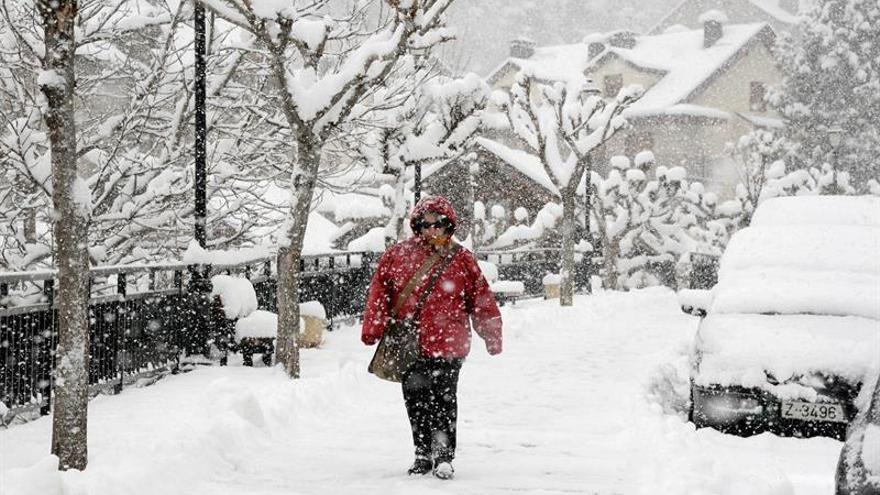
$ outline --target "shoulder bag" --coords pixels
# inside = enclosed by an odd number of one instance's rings
[[[422,293],[412,316],[401,319],[398,314],[403,305],[421,279],[436,263],[441,257],[441,253],[435,253],[422,264],[398,296],[392,312],[392,318],[384,332],[378,344],[374,355],[367,370],[379,378],[394,382],[401,382],[404,375],[419,357],[420,353],[418,322],[419,316],[423,305],[438,279],[458,250],[458,246],[454,244],[444,259],[439,269],[435,272]]]

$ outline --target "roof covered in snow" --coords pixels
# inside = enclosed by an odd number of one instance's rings
[[[555,195],[559,197],[559,192],[538,158],[531,154],[521,150],[508,147],[495,141],[481,137],[476,140],[477,144],[500,159],[505,163],[544,188]]]
[[[728,67],[744,50],[751,42],[771,42],[774,36],[771,29],[764,23],[724,26],[723,37],[709,47],[703,48],[704,33],[702,29],[690,30],[637,38],[636,45],[631,49],[610,47],[592,63],[597,67],[616,57],[643,70],[662,73],[661,79],[646,90],[643,96],[625,112],[633,116],[654,113],[666,113],[670,108],[678,114],[693,113],[722,119],[721,113],[711,113],[713,109],[697,108],[680,108],[703,90],[708,82]]]
[[[731,115],[718,109],[702,107],[688,103],[716,77],[729,67],[755,43],[772,44],[775,34],[766,23],[725,25],[722,37],[710,47],[703,47],[704,33],[702,29],[687,29],[655,35],[636,36],[634,45],[630,48],[614,46],[606,42],[606,49],[594,59],[589,58],[589,43],[603,42],[613,35],[589,35],[581,43],[537,48],[530,59],[509,58],[487,78],[493,83],[512,70],[527,70],[539,78],[549,80],[568,80],[581,77],[590,71],[616,59],[621,60],[639,70],[660,75],[660,80],[646,90],[643,96],[624,113],[630,117],[644,117],[658,115],[689,116],[716,119],[729,119]]]
[[[747,0],[752,4],[771,16],[776,20],[788,24],[796,24],[798,21],[798,16],[794,13],[787,11],[779,5],[779,0]]]
[[[587,44],[582,43],[550,46],[536,48],[534,54],[527,59],[510,57],[488,74],[487,80],[491,83],[511,69],[517,71],[524,69],[528,70],[538,78],[549,80],[567,80],[582,76],[590,61]]]

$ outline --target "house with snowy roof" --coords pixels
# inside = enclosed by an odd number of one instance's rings
[[[608,142],[594,162],[600,171],[614,155],[625,155],[632,158],[642,150],[653,150],[658,165],[686,167],[692,179],[703,181],[708,188],[724,195],[731,195],[738,180],[737,168],[726,152],[729,144],[756,127],[773,128],[781,125],[779,118],[766,104],[765,96],[767,88],[781,82],[782,76],[771,51],[776,35],[767,23],[730,24],[723,13],[711,10],[701,17],[702,29],[673,28],[662,34],[640,35],[627,31],[590,35],[577,44],[536,48],[533,44],[519,40],[511,45],[511,56],[487,77],[493,89],[508,89],[521,69],[527,69],[541,79],[560,82],[587,74],[606,97],[613,98],[623,86],[640,83],[645,89],[644,95],[623,114],[631,125]],[[481,151],[501,161],[506,159],[484,145]]]
[[[814,0],[682,0],[659,21],[646,32],[650,35],[659,34],[674,26],[684,26],[691,29],[702,27],[699,18],[704,12],[711,10],[719,10],[725,13],[732,24],[763,22],[768,23],[776,33],[789,32],[793,34],[798,20],[798,14],[811,6]]]

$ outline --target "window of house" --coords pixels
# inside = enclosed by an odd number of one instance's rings
[[[626,136],[624,142],[624,152],[627,157],[633,159],[638,152],[649,150],[653,151],[654,143],[654,139],[651,133],[643,131],[630,131]]]
[[[766,93],[766,88],[763,82],[752,81],[750,85],[750,97],[749,101],[750,103],[749,107],[751,111],[765,112],[767,108],[767,104],[765,99]]]
[[[611,74],[604,77],[604,95],[607,97],[616,97],[623,85],[623,78],[622,74]]]

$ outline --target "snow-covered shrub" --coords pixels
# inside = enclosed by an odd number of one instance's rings
[[[228,319],[235,319],[242,318],[247,316],[257,309],[258,303],[255,290],[250,281],[241,277],[235,277],[227,275],[216,275],[211,278],[212,288],[211,297],[219,297],[222,303],[225,316]]]
[[[732,231],[749,225],[751,216],[760,203],[773,197],[804,195],[841,195],[864,194],[880,195],[880,186],[875,178],[861,183],[854,182],[849,171],[836,169],[831,163],[823,163],[817,166],[802,166],[794,161],[796,156],[792,150],[794,145],[785,137],[777,133],[759,129],[742,136],[731,152],[738,165],[740,177],[735,199],[725,202],[719,215],[728,219],[728,229]]]
[[[594,234],[601,248],[604,282],[607,288],[623,289],[674,282],[674,268],[680,257],[697,248],[708,218],[707,212],[714,209],[715,197],[705,194],[700,183],[687,183],[685,170],[681,167],[657,167],[652,178],[624,157],[613,157],[611,170],[604,177],[597,173],[592,173],[592,218]],[[644,160],[638,160],[639,166],[644,164]]]
[[[497,239],[501,234],[506,231],[508,222],[505,208],[502,205],[496,204],[490,208],[490,217],[487,221],[487,233],[491,233],[491,238]]]

